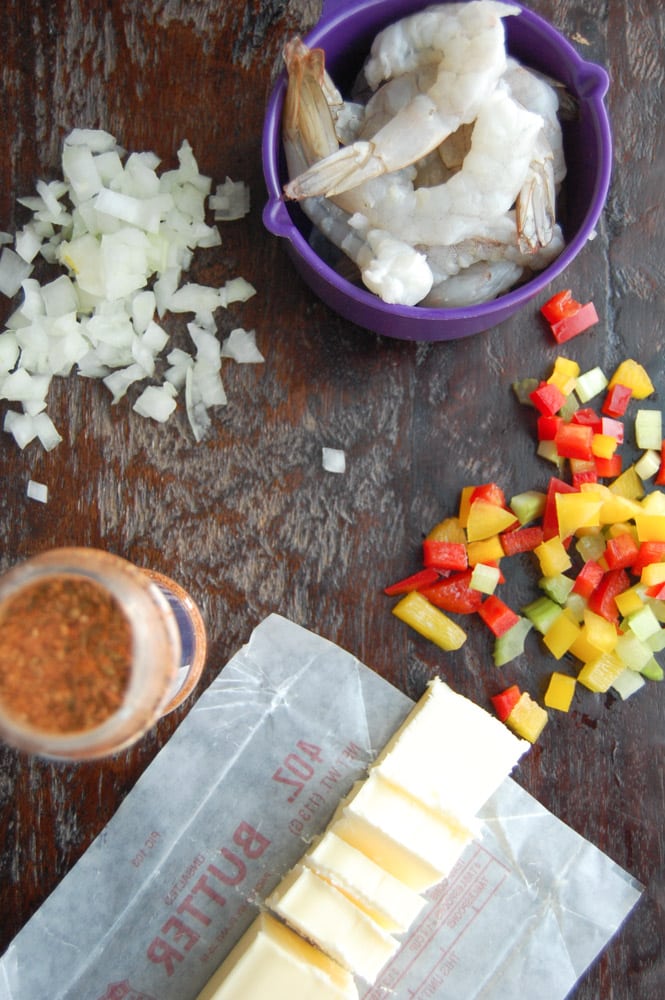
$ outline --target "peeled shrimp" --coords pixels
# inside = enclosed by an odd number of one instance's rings
[[[470,0],[470,2],[437,5],[407,17],[384,29],[375,39],[364,71],[370,86],[377,86],[381,81],[435,64],[437,74],[426,92],[419,91],[368,140],[359,140],[343,147],[291,181],[285,188],[287,196],[298,199],[318,195],[335,196],[374,178],[396,171],[415,162],[433,150],[461,125],[472,122],[495,87],[506,66],[505,39],[502,18],[519,12],[519,8],[493,0]]]

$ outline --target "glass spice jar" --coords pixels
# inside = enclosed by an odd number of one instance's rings
[[[138,740],[157,720],[180,705],[194,689],[204,666],[207,642],[203,620],[193,600],[178,584],[157,572],[140,568],[120,557],[95,548],[73,547],[49,550],[9,570],[0,580],[0,738],[26,752],[57,759],[81,760],[97,758],[117,752]]]

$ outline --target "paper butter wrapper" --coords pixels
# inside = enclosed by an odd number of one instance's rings
[[[201,697],[131,791],[105,829],[10,945],[0,962],[0,994],[7,1000],[193,1000],[258,912],[263,900],[327,825],[335,809],[414,706],[408,698],[340,647],[274,614],[262,622]],[[563,824],[509,778],[483,809],[483,835],[468,847],[449,877],[428,893],[428,902],[374,987],[358,983],[363,1000],[418,1000],[453,996],[458,1000],[517,1000],[540,995],[546,982],[548,1000],[562,1000],[638,901],[642,887],[607,857]]]

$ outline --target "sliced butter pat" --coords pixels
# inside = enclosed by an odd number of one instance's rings
[[[353,978],[349,972],[269,914],[261,914],[248,929],[198,996],[197,1000],[291,1000],[301,997],[316,1000],[358,1000],[358,993]]]
[[[434,812],[404,790],[387,781],[382,775],[372,771],[367,779],[356,784],[347,798],[341,802],[333,818],[331,829],[340,837],[373,859],[391,874],[416,892],[423,892],[448,874],[466,846],[478,832],[479,826],[464,823],[456,818]]]
[[[502,723],[488,712],[465,697],[456,693],[446,684],[437,678],[429,684],[426,692],[374,763],[370,772],[379,774],[417,798],[430,808],[464,817],[474,816],[512,770],[520,758],[531,746],[527,741],[518,738]]]
[[[293,928],[352,973],[361,977],[370,984],[374,982],[383,966],[397,951],[400,944],[340,891],[307,867],[298,864],[281,882],[266,901],[269,908]]]
[[[305,864],[349,897],[387,931],[399,934],[407,930],[425,905],[425,899],[388,872],[373,860],[329,830],[322,837],[304,858]]]

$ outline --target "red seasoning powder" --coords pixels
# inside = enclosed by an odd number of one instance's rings
[[[128,685],[131,667],[132,641],[130,623],[115,598],[101,586],[83,577],[60,575],[46,578],[27,585],[4,602],[0,611],[0,702],[5,712],[19,722],[46,731],[64,734],[90,729],[102,723],[119,708]]]

